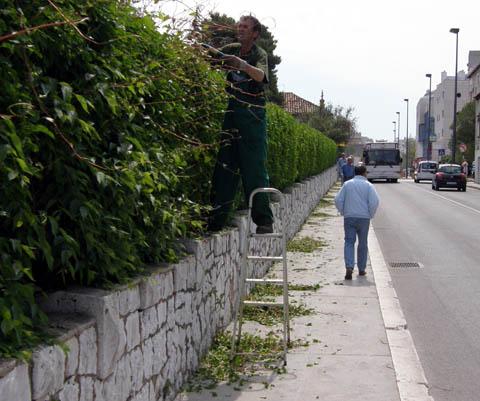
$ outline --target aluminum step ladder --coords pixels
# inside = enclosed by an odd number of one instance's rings
[[[251,192],[249,199],[246,234],[244,238],[241,254],[241,261],[239,283],[239,295],[236,301],[233,320],[233,331],[231,345],[231,362],[236,355],[259,355],[254,353],[243,353],[237,352],[241,337],[243,311],[246,304],[253,307],[272,308],[283,308],[283,333],[282,348],[281,352],[267,356],[283,361],[284,367],[288,361],[286,359],[288,347],[290,343],[289,305],[288,294],[288,282],[286,250],[286,233],[285,198],[282,192],[274,188],[258,188]],[[260,193],[269,193],[276,194],[280,200],[280,209],[281,231],[267,234],[257,234],[251,232],[252,224],[252,215],[251,217],[254,196]],[[280,302],[267,302],[246,300],[246,287],[249,283],[256,285],[272,284],[282,286],[283,290],[283,300]],[[248,261],[264,261],[283,262],[283,273],[281,279],[254,278],[247,277],[248,273]],[[282,256],[271,256],[249,255],[250,246],[250,240],[255,238],[273,238],[281,241]]]

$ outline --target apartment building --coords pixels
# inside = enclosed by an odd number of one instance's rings
[[[430,136],[428,130],[428,110],[429,96],[428,92],[417,102],[416,117],[416,157],[421,157],[426,158],[430,154],[432,160],[440,161],[443,156],[451,155],[451,145],[453,116],[454,96],[454,90],[455,76],[448,76],[444,70],[441,74],[441,81],[431,93],[430,120]],[[457,112],[461,110],[471,99],[471,94],[470,81],[464,71],[459,71],[457,75],[457,93],[460,95],[457,99]]]
[[[469,51],[468,74],[467,76],[471,84],[471,99],[475,99],[475,162],[475,182],[480,184],[480,114],[480,51]]]

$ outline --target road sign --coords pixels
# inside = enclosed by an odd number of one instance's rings
[[[445,149],[438,149],[438,155],[441,156],[445,156]]]
[[[465,153],[467,150],[467,145],[463,143],[460,143],[459,145],[459,149],[461,153]]]

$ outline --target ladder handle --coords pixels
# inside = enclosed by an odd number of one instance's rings
[[[279,190],[275,188],[263,187],[265,188],[258,188],[252,191],[249,198],[249,208],[251,209],[253,205],[253,199],[256,194],[261,193],[274,193],[281,196],[281,197],[283,201],[284,194]]]

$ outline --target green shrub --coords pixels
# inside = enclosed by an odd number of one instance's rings
[[[72,283],[95,285],[121,281],[139,270],[143,263],[174,259],[176,252],[174,239],[201,227],[202,205],[207,203],[208,187],[215,151],[213,144],[217,135],[225,101],[223,75],[215,71],[177,37],[158,32],[151,18],[138,16],[135,10],[114,0],[85,1],[59,0],[55,2],[61,12],[41,0],[0,2],[0,32],[16,32],[46,24],[57,24],[3,40],[0,44],[0,261],[0,352],[8,355],[8,350],[35,340],[32,328],[46,321],[35,304],[33,282],[47,290]],[[74,26],[64,19],[75,21],[86,20]]]
[[[268,168],[271,184],[275,188],[283,189],[306,178],[320,173],[335,163],[336,143],[318,131],[306,125],[299,122],[292,116],[276,105],[267,105],[268,143],[269,149]]]

